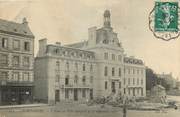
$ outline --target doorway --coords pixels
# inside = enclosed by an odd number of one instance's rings
[[[112,82],[111,84],[112,92],[115,93],[116,92],[115,87],[115,82]]]
[[[55,102],[59,102],[60,100],[60,91],[59,90],[55,90]]]

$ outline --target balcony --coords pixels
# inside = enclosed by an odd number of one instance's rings
[[[118,80],[123,79],[121,77],[117,77],[113,76],[114,77],[109,77],[109,79],[114,80],[120,81]]]
[[[61,85],[61,88],[92,88],[92,86],[88,84],[70,84],[66,85]]]
[[[12,81],[0,80],[0,86],[34,86],[34,83],[31,81]]]

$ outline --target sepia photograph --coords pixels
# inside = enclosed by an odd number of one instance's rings
[[[180,113],[180,0],[95,0],[0,0],[0,117],[179,117]]]

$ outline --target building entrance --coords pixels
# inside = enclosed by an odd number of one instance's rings
[[[59,102],[60,100],[60,92],[61,91],[57,90],[55,92],[55,102]]]

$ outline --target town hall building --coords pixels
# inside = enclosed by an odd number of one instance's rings
[[[54,103],[58,101],[83,101],[99,97],[106,97],[112,95],[118,95],[130,97],[142,97],[146,96],[146,79],[145,66],[143,61],[132,56],[128,57],[125,53],[121,43],[118,38],[117,33],[113,31],[113,29],[111,26],[110,11],[106,10],[103,15],[104,20],[104,24],[102,28],[92,27],[88,29],[88,40],[86,41],[76,43],[67,45],[61,45],[61,43],[51,44],[47,44],[47,39],[43,39],[39,40],[39,50],[36,58],[35,59],[35,98],[49,103]]]

